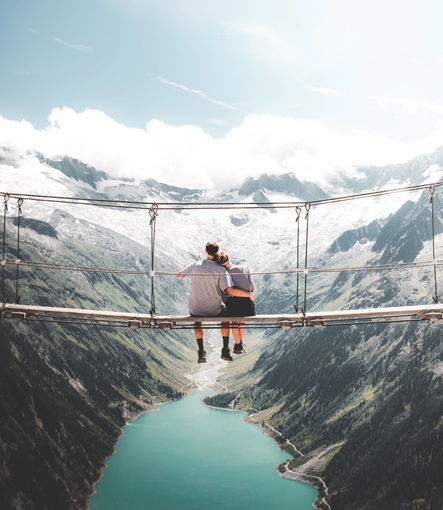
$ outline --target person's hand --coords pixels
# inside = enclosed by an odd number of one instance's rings
[[[250,296],[249,296],[252,301],[254,300],[254,295],[251,291],[250,294]]]

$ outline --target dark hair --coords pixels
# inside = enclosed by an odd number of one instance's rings
[[[218,252],[214,258],[214,259],[219,265],[223,265],[227,263],[229,261],[229,257],[228,256],[225,252],[221,251],[223,252]]]
[[[217,243],[213,242],[208,242],[206,245],[206,252],[211,256],[215,256],[219,250],[219,247]]]

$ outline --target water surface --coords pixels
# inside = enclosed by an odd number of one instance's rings
[[[198,401],[209,392],[194,392],[188,398],[161,406],[158,412],[145,413],[124,429],[124,436],[120,438],[114,455],[107,460],[107,466],[96,488],[97,493],[89,499],[88,504],[92,510],[208,510],[241,509],[268,510],[276,506],[286,509],[297,510],[310,510],[318,492],[308,484],[281,478],[275,470],[278,464],[286,460],[289,456],[278,449],[275,443],[257,427],[241,422],[242,413],[225,411],[208,408]]]

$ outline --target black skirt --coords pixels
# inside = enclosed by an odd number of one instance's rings
[[[229,297],[226,302],[226,317],[239,317],[256,316],[254,303],[250,298],[244,297]]]

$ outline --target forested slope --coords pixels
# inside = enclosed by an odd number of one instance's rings
[[[257,417],[283,434],[274,438],[294,457],[288,469],[299,470],[301,465],[323,449],[338,444],[333,459],[308,472],[322,477],[329,489],[328,501],[333,510],[417,508],[441,509],[443,494],[443,339],[441,321],[324,327],[319,329],[303,328],[292,329],[285,333],[273,330],[267,334],[267,346],[255,364],[243,377],[249,381],[255,377],[258,381],[241,392],[236,402],[236,407],[256,413]],[[432,267],[379,272],[349,272],[338,274],[327,293],[321,293],[314,288],[308,301],[308,309],[331,309],[430,304],[435,293]],[[364,255],[360,254],[359,263],[370,265],[430,259],[431,237],[429,193],[425,192],[417,203],[407,203],[385,221],[381,228],[346,234],[347,243],[333,243],[332,250],[346,250],[359,240],[357,235],[374,236]],[[260,306],[273,308],[286,303],[288,312],[293,295],[294,283],[285,278],[268,279]],[[435,232],[442,232],[440,191],[434,200],[435,214]],[[286,440],[295,445],[306,457],[300,458]],[[442,251],[439,247],[435,258],[441,258]]]
[[[188,368],[190,335],[142,330],[133,331],[128,328],[85,325],[78,321],[51,322],[2,320],[0,324],[0,413],[2,417],[0,424],[0,504],[1,508],[52,509],[56,510],[84,508],[106,458],[110,455],[127,419],[145,410],[153,409],[155,403],[182,397],[184,387],[189,387],[189,381],[183,375]],[[53,211],[48,223],[27,218],[22,220],[20,257],[24,261],[116,268],[150,267],[150,255],[147,249],[98,225],[77,220],[65,212]],[[147,312],[150,308],[150,287],[148,278],[109,274],[58,271],[20,266],[18,289],[21,303],[63,307],[72,307]],[[16,296],[16,267],[6,266],[6,300],[14,303]],[[13,218],[8,218],[6,259],[13,260],[17,233]],[[174,308],[175,288],[157,285],[158,304]]]

